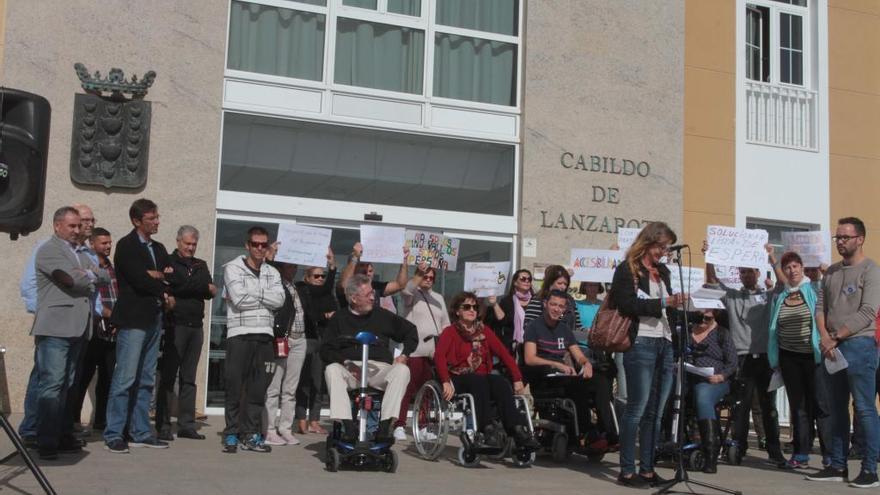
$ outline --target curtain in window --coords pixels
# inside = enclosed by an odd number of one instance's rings
[[[335,83],[417,94],[423,93],[424,31],[403,27],[359,21],[340,17],[337,21],[337,31],[335,65]]]
[[[228,59],[227,66],[231,69],[318,81],[322,80],[325,24],[325,15],[234,1],[231,8]]]
[[[356,7],[374,10],[377,10],[377,0],[343,0],[343,5]]]
[[[517,10],[518,0],[437,0],[436,11],[436,23],[444,25],[490,32],[508,35],[517,35],[518,21],[518,14]]]
[[[388,12],[396,13],[405,15],[418,17],[421,16],[421,0],[388,0],[387,7]]]
[[[512,44],[437,32],[435,40],[433,91],[435,96],[512,106],[516,105],[516,60],[517,46]]]

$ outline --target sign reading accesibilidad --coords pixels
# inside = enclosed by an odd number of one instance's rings
[[[574,271],[572,279],[578,281],[609,283],[612,282],[615,269],[625,259],[625,252],[617,250],[579,249],[571,249],[570,265]]]

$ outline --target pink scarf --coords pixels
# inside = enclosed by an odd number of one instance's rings
[[[516,290],[514,293],[515,298],[513,302],[514,310],[514,325],[513,340],[518,343],[523,343],[524,337],[524,323],[525,313],[523,305],[520,303],[528,303],[532,297],[531,291],[521,292]]]

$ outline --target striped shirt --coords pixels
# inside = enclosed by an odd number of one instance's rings
[[[782,305],[778,316],[777,327],[779,344],[780,348],[791,352],[813,354],[811,339],[812,335],[812,316],[809,308],[803,299],[797,299],[791,305],[788,298]]]

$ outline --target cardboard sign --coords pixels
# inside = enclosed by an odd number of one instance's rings
[[[767,254],[765,246],[768,242],[768,232],[760,229],[744,229],[722,226],[709,226],[707,230],[707,239],[709,247],[705,259],[708,264],[741,267],[748,267],[762,269],[767,265]]]
[[[280,223],[278,231],[278,250],[275,256],[276,261],[291,263],[303,266],[326,266],[328,249],[331,241],[332,230],[289,223]]]
[[[684,278],[684,292],[693,292],[701,288],[705,282],[705,273],[703,269],[684,266],[682,270]],[[679,276],[678,267],[673,264],[667,264],[667,268],[670,270],[671,288],[674,293],[682,292],[681,278]]]
[[[448,237],[440,233],[421,231],[407,230],[405,234],[405,245],[411,249],[407,261],[408,265],[417,266],[423,262],[434,268],[452,271],[456,271],[460,240]]]
[[[509,279],[511,264],[510,262],[466,262],[464,274],[464,290],[475,292],[478,297],[499,296],[504,294]]]
[[[614,272],[617,267],[625,258],[624,251],[588,249],[572,249],[570,266],[574,269],[573,280],[580,281],[609,283],[612,282]]]
[[[363,249],[361,261],[366,262],[388,263],[397,264],[401,262],[403,254],[403,247],[405,243],[405,229],[401,227],[390,227],[370,225],[361,225],[360,230],[360,239]]]
[[[631,246],[642,229],[640,228],[618,228],[618,240],[617,242],[619,250],[625,253]]]
[[[800,255],[805,267],[818,267],[822,264],[831,265],[831,248],[830,233],[826,231],[811,231],[809,232],[782,232],[782,238],[785,251],[794,251]]]

